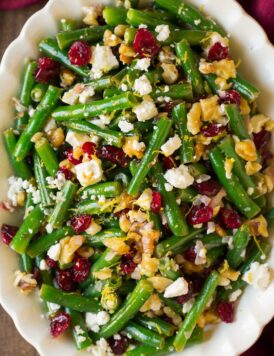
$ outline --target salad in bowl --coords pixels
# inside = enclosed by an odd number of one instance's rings
[[[247,285],[265,290],[272,280],[267,260],[270,251],[269,228],[273,223],[274,213],[267,205],[267,194],[273,190],[273,161],[269,146],[274,125],[270,117],[260,112],[256,104],[260,91],[237,72],[238,65],[231,56],[229,36],[219,24],[193,6],[180,0],[155,0],[148,8],[138,8],[138,2],[120,1],[117,7],[95,5],[83,8],[84,15],[81,22],[68,18],[61,19],[56,37],[42,39],[38,45],[40,56],[26,63],[19,96],[13,99],[16,114],[13,127],[4,130],[4,142],[14,173],[8,180],[9,189],[2,207],[11,212],[23,210],[24,214],[20,227],[4,223],[0,230],[2,241],[19,255],[20,263],[14,277],[14,286],[26,295],[39,291],[43,312],[49,320],[49,332],[54,338],[66,332],[74,339],[76,350],[87,350],[95,355],[159,355],[182,351],[187,346],[203,342],[205,329],[216,323],[232,323],[237,312],[237,303]]]

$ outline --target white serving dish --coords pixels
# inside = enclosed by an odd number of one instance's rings
[[[218,20],[232,37],[232,53],[235,59],[241,59],[240,72],[248,79],[257,85],[262,91],[259,101],[261,111],[274,117],[274,48],[269,42],[262,28],[249,16],[242,9],[235,0],[192,0],[191,2],[198,6],[203,5],[206,12]],[[0,69],[0,131],[12,125],[13,113],[11,98],[18,92],[20,84],[20,77],[25,57],[37,57],[37,44],[40,39],[53,35],[57,32],[57,21],[63,17],[72,17],[79,18],[81,14],[81,7],[96,2],[93,0],[50,0],[44,8],[33,15],[24,26],[19,37],[9,46],[3,57]],[[42,316],[41,306],[37,295],[26,297],[21,295],[19,291],[13,287],[13,275],[18,266],[18,260],[14,253],[6,246],[0,243],[0,301],[5,310],[11,315],[18,330],[27,341],[33,345],[42,356],[65,356],[87,355],[88,353],[76,351],[72,341],[65,337],[55,339],[51,338],[48,330],[49,324]],[[274,314],[274,283],[272,283],[266,291],[258,291],[249,286],[240,301],[236,316],[236,321],[231,324],[222,324],[217,326],[207,341],[184,351],[185,356],[199,356],[203,355],[214,356],[236,356],[252,345],[261,333],[263,326],[269,322]],[[0,148],[2,163],[0,173],[0,201],[6,198],[7,187],[7,179],[12,173],[1,139]],[[15,222],[16,214],[11,214],[0,210],[0,223],[7,222]],[[274,249],[268,261],[273,270],[274,267]],[[97,1],[102,4],[110,4],[115,2],[110,0]]]

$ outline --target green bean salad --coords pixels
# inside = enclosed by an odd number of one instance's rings
[[[65,332],[71,335],[78,350],[88,350],[94,355],[163,355],[203,341],[203,330],[208,324],[231,323],[237,316],[237,301],[247,285],[265,290],[270,282],[270,274],[266,259],[271,249],[268,239],[274,216],[274,211],[267,208],[266,195],[273,190],[274,168],[269,147],[274,123],[269,117],[259,112],[256,103],[260,91],[239,74],[229,48],[229,37],[221,26],[191,5],[180,0],[155,0],[149,8],[138,8],[138,0],[125,0],[112,7],[95,6],[83,7],[83,20],[61,19],[56,37],[42,39],[38,45],[40,57],[26,62],[18,98],[13,98],[16,115],[13,126],[4,132],[4,143],[15,174],[8,179],[9,187],[6,200],[1,207],[12,212],[24,209],[24,217],[20,227],[3,223],[0,233],[3,242],[19,255],[20,267],[15,273],[14,285],[26,296],[38,289],[52,337],[57,337]]]

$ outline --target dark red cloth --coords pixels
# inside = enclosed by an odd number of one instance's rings
[[[10,10],[19,8],[31,5],[42,1],[40,0],[0,0],[0,10]]]

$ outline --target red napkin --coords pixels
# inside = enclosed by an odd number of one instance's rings
[[[16,9],[22,7],[28,6],[42,1],[40,0],[0,0],[0,10],[9,10]]]

